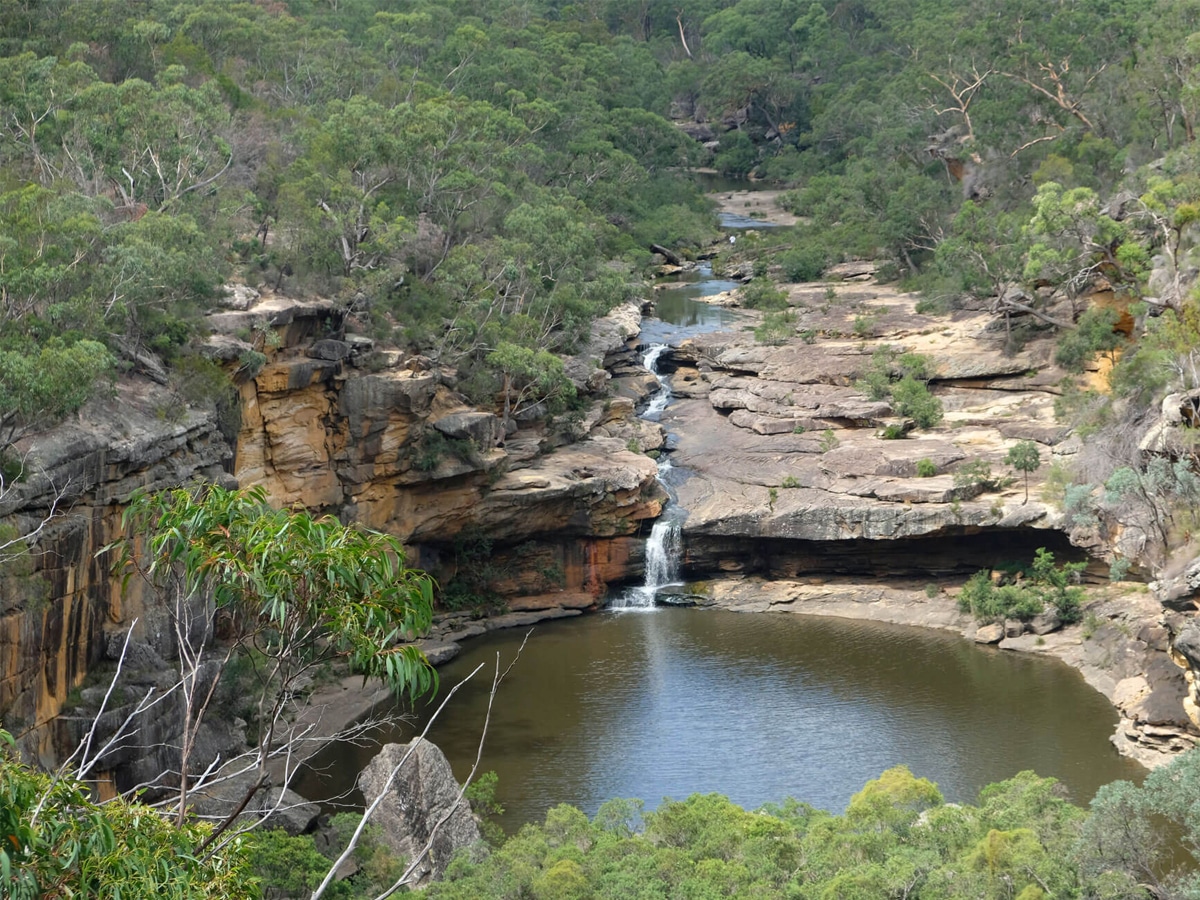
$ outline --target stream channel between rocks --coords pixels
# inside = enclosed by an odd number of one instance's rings
[[[1027,769],[1062,780],[1074,802],[1086,803],[1101,785],[1120,778],[1140,780],[1145,770],[1117,753],[1108,740],[1119,717],[1107,700],[1064,662],[981,647],[955,634],[903,626],[781,613],[744,614],[647,606],[654,583],[628,592],[614,604],[642,607],[538,624],[495,700],[480,770],[499,774],[497,798],[506,811],[500,823],[510,832],[564,801],[591,813],[612,797],[638,797],[653,809],[665,796],[680,799],[694,792],[720,792],[748,809],[790,796],[839,812],[865,782],[899,763],[937,782],[949,801],[972,801],[980,787]],[[445,751],[459,779],[467,776],[475,757],[497,653],[505,666],[516,655],[525,633],[517,629],[471,640],[460,656],[439,670],[444,692],[482,662],[488,666],[458,693],[428,735]],[[670,344],[698,331],[730,327],[737,314],[696,300],[734,287],[703,272],[686,288],[656,292],[657,316],[643,323],[642,345]],[[318,755],[298,790],[318,800],[352,790],[355,777],[378,747],[342,745]],[[433,705],[415,713],[411,725],[379,736],[380,743],[410,740]],[[665,464],[665,480],[687,477]],[[668,505],[664,520],[681,515]]]

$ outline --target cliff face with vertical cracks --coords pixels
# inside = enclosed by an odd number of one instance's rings
[[[443,583],[454,578],[463,563],[465,541],[488,541],[493,594],[522,606],[594,603],[606,583],[631,576],[639,550],[625,540],[660,512],[665,495],[656,480],[656,464],[645,455],[629,451],[623,438],[609,436],[612,410],[596,409],[570,426],[569,443],[540,425],[507,434],[500,417],[464,405],[454,389],[455,373],[394,352],[374,353],[367,344],[326,339],[281,349],[254,378],[241,386],[242,424],[237,440],[234,473],[241,485],[262,484],[275,503],[325,511],[399,537],[410,550],[410,561],[434,572]],[[632,404],[621,412],[634,429]]]
[[[125,628],[136,619],[140,639],[167,656],[171,648],[170,627],[165,615],[132,580],[124,596],[98,551],[119,535],[122,508],[135,489],[161,489],[195,477],[228,481],[225,468],[232,451],[220,435],[214,414],[191,412],[176,403],[167,391],[147,383],[121,382],[112,396],[91,402],[81,417],[16,448],[24,454],[26,476],[0,500],[0,518],[27,534],[45,520],[45,527],[25,557],[5,563],[0,581],[0,717],[9,731],[31,734],[25,745],[49,759],[55,754],[47,724],[61,711],[69,696],[91,670],[110,656],[110,632]]]
[[[270,326],[281,338],[257,373],[240,368],[241,426],[186,407],[169,389],[138,379],[123,379],[111,396],[92,401],[77,418],[24,444],[27,477],[0,499],[0,520],[27,533],[54,512],[28,557],[7,563],[0,581],[0,721],[48,760],[56,755],[50,722],[75,701],[72,691],[102,675],[120,653],[122,633],[136,621],[135,636],[163,660],[173,656],[169,620],[133,581],[124,597],[97,551],[119,536],[121,513],[133,490],[168,487],[196,478],[265,487],[272,502],[328,513],[397,535],[410,550],[409,563],[429,568],[444,585],[454,580],[486,541],[488,596],[518,609],[592,606],[607,583],[633,576],[639,564],[641,521],[658,516],[664,498],[652,459],[628,450],[621,428],[637,429],[630,404],[591,410],[565,434],[532,425],[509,435],[497,416],[465,406],[454,390],[454,373],[392,351],[374,352],[369,339],[340,335],[340,313],[327,303],[271,300],[246,310],[218,315],[210,351],[232,369],[252,357],[250,345],[227,335],[244,327]]]

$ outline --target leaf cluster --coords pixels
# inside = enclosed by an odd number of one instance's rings
[[[331,517],[316,518],[305,512],[271,509],[261,487],[237,492],[210,485],[134,496],[122,517],[125,533],[131,536],[115,545],[118,571],[127,579],[136,572],[154,583],[177,582],[184,595],[206,594],[248,634],[253,635],[255,648],[293,671],[307,667],[316,658],[331,652],[346,655],[354,671],[381,679],[396,692],[422,693],[434,687],[436,676],[416,647],[396,644],[424,633],[431,623],[433,586],[428,575],[405,567],[403,548],[394,537],[345,526]],[[144,568],[139,564],[134,536],[146,536]]]
[[[101,804],[94,802],[86,785],[67,774],[52,777],[18,761],[9,734],[0,730],[0,894],[13,900],[53,900],[84,896],[105,899],[159,897],[177,900],[251,900],[259,895],[249,878],[241,845],[233,845],[208,857],[195,854],[211,826],[191,823],[179,827],[152,808],[118,799]]]

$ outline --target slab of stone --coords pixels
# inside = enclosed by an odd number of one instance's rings
[[[425,640],[415,643],[419,650],[423,653],[430,664],[437,667],[455,658],[461,651],[461,647],[457,642],[444,640],[439,641],[429,640]]]
[[[951,502],[957,493],[950,476],[936,476],[930,478],[897,480],[876,482],[872,495],[881,501],[908,503],[931,503],[938,504]]]
[[[567,609],[559,607],[520,612],[514,612],[492,617],[484,620],[488,631],[492,631],[533,625],[541,621],[571,617],[580,615],[582,611],[578,609]]]
[[[1005,626],[999,623],[993,623],[979,627],[975,632],[974,639],[975,643],[988,644],[995,644],[1001,641],[1005,636]]]
[[[430,422],[438,431],[453,439],[470,440],[480,449],[491,449],[504,437],[504,426],[500,419],[492,413],[468,409],[448,413]]]

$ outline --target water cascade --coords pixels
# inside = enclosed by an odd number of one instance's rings
[[[682,547],[681,523],[683,512],[669,500],[663,513],[653,526],[647,540],[645,552],[645,579],[643,585],[630,588],[608,605],[610,609],[649,609],[654,607],[656,594],[661,588],[677,583],[679,563]],[[641,417],[649,421],[658,421],[671,399],[671,391],[668,377],[658,370],[657,361],[668,348],[667,344],[654,344],[647,349],[643,357],[643,366],[656,377],[659,386]],[[672,466],[667,455],[663,453],[658,462],[658,477],[674,500],[667,478]]]

